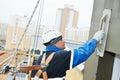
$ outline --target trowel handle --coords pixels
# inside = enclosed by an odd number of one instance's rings
[[[99,30],[103,30],[103,26],[104,28],[103,24],[106,20],[106,16],[108,15],[103,15],[100,20],[99,29]]]
[[[101,18],[100,20],[99,29],[99,30],[103,30],[104,32],[104,26],[105,28],[104,23],[106,20],[106,16],[108,15],[104,14]],[[102,40],[101,41],[100,39],[99,44],[102,44]]]

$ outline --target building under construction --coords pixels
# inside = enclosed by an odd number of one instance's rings
[[[89,38],[87,39],[91,39],[95,32],[99,30],[103,30],[105,33],[105,37],[97,46],[96,50],[92,56],[90,56],[90,58],[83,64],[85,65],[84,70],[80,71],[82,72],[76,71],[70,72],[70,75],[66,75],[69,76],[65,79],[70,80],[80,80],[81,77],[81,80],[120,80],[120,68],[119,70],[120,64],[120,36],[119,38],[120,30],[119,24],[120,26],[120,0],[94,0],[93,10],[92,14],[91,25],[90,24]],[[0,74],[0,80],[18,80],[18,78],[21,80],[30,80],[29,75],[26,74],[30,74],[30,71],[22,73],[17,74],[18,73],[14,72],[14,68],[12,73],[16,73],[16,75],[11,75],[11,77],[8,77],[3,79],[2,77],[4,77],[4,73]],[[25,63],[21,65],[26,65],[26,64],[27,62],[26,59],[31,60],[34,58],[38,58],[38,55],[29,53],[28,52],[24,52],[24,54],[17,49],[13,53],[13,54],[18,56],[22,54],[23,55],[25,55],[24,61],[19,61],[21,60],[17,59],[19,63],[23,63],[21,62]],[[77,43],[73,41],[66,41],[67,45],[71,47],[71,48],[76,47],[81,44],[77,42]],[[1,52],[0,54],[1,54],[0,56],[4,54],[4,52]],[[31,64],[32,63],[28,62],[29,64],[27,64],[28,65],[32,65]],[[18,57],[12,57],[12,58],[16,59]],[[10,62],[8,61],[3,61],[6,62]],[[16,76],[16,78],[12,77],[15,76]],[[4,56],[7,58],[9,57]],[[75,18],[76,20],[78,19],[76,18]],[[9,59],[13,60],[11,58]],[[1,63],[2,65],[4,64],[2,63]],[[64,28],[63,26],[62,29]],[[10,55],[12,55],[11,53]],[[27,59],[26,57],[27,55]],[[17,63],[16,65],[18,65]],[[19,65],[20,67],[20,64]],[[79,77],[76,77],[77,76]]]

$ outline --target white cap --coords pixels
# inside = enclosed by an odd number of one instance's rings
[[[44,31],[42,35],[42,38],[43,44],[47,43],[53,39],[58,37],[61,36],[61,33],[54,29],[48,29]]]

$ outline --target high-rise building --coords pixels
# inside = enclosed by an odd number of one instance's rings
[[[84,42],[88,41],[89,31],[89,27],[85,27],[81,28],[66,28],[65,30],[64,39],[69,40],[80,42]]]
[[[0,23],[0,41],[5,41],[6,39],[6,33],[8,25],[7,23]]]
[[[11,16],[10,19],[7,30],[6,44],[5,48],[8,50],[11,50],[16,49],[17,46],[20,41],[22,36],[23,36],[23,32],[24,34],[25,35],[24,36],[20,44],[19,49],[22,50],[28,50],[30,48],[31,42],[32,32],[31,34],[29,30],[31,29],[27,30],[27,31],[28,32],[24,33],[26,25],[27,25],[27,23],[29,19],[27,17],[17,16]],[[31,27],[34,27],[34,25],[30,24]],[[34,33],[34,30],[33,31]]]
[[[78,11],[74,10],[72,5],[66,5],[65,8],[58,8],[56,16],[56,26],[59,31],[60,29],[60,31],[64,37],[65,32],[65,28],[74,28],[72,27],[77,28],[78,18],[79,14]]]

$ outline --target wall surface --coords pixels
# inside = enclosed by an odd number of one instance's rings
[[[120,35],[119,37],[120,31],[119,31],[120,29],[120,0],[94,0],[94,3],[92,16],[91,25],[89,35],[89,39],[92,38],[92,37],[97,30],[98,32],[100,19],[102,15],[104,9],[108,9],[112,10],[111,18],[110,20],[108,34],[106,45],[105,51],[104,53],[104,57],[102,57],[102,58],[96,55],[96,52],[94,52],[94,53],[87,61],[85,65],[84,77],[83,80],[111,80],[112,73],[114,61],[115,54],[120,54]],[[109,73],[106,73],[107,72]]]

